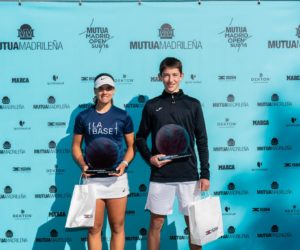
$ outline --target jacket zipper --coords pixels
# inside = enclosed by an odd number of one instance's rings
[[[170,96],[172,97],[172,102],[170,103],[175,104],[175,100],[174,95]]]

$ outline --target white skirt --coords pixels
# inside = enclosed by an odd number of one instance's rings
[[[96,199],[106,199],[119,198],[127,196],[129,194],[129,190],[128,179],[127,173],[122,174],[124,175],[118,177],[116,176],[101,178],[90,178],[84,179],[83,183],[91,185],[96,195]]]

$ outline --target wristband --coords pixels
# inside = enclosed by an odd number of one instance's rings
[[[120,163],[124,163],[126,166],[127,168],[129,164],[127,161],[124,160]]]

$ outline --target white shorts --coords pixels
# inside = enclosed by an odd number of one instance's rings
[[[101,178],[89,178],[85,179],[83,183],[86,184],[92,185],[96,195],[97,200],[98,199],[104,199],[119,198],[127,196],[129,193],[129,189],[127,173],[122,174],[124,175],[118,177],[116,176]]]
[[[179,210],[183,215],[188,215],[188,205],[192,202],[201,198],[200,197],[201,190],[199,188],[199,181],[192,181],[190,182],[184,182],[166,183],[150,182],[149,190],[146,204],[145,209],[150,210],[152,213],[160,215],[168,215],[173,213],[173,207],[175,196],[177,196],[179,206]]]

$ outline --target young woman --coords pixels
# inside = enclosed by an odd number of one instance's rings
[[[104,211],[106,208],[111,231],[110,249],[115,250],[123,250],[125,243],[124,223],[127,198],[129,191],[128,180],[126,170],[129,163],[134,157],[134,133],[132,120],[127,112],[114,106],[112,98],[115,92],[115,86],[113,77],[105,72],[96,77],[94,83],[95,105],[79,113],[75,120],[72,153],[73,157],[82,170],[87,183],[93,183],[97,194],[95,220],[94,226],[88,229],[88,246],[89,250],[97,250],[102,249],[101,233],[104,217]],[[86,174],[85,171],[97,166],[91,166],[86,155],[83,154],[81,146],[83,141],[85,142],[85,154],[91,148],[97,146],[102,147],[104,151],[99,157],[104,157],[103,161],[110,157],[116,157],[115,163],[108,169],[118,170],[114,173],[94,174]],[[105,142],[110,141],[112,145],[116,145],[117,151],[111,155],[113,147],[102,145],[98,145],[102,138],[105,138]],[[123,147],[123,138],[127,146],[125,151]]]

